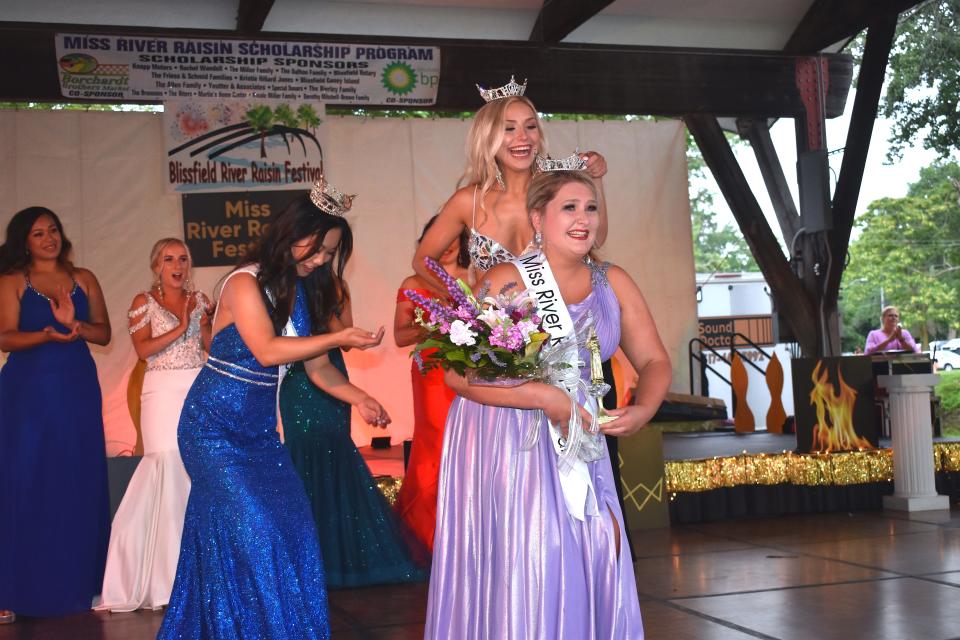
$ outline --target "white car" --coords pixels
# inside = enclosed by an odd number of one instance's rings
[[[935,363],[938,370],[948,371],[951,370],[960,370],[960,353],[946,348],[939,348],[934,351],[931,356]]]

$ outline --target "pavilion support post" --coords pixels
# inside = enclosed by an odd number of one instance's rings
[[[785,246],[790,246],[801,227],[800,217],[787,183],[781,163],[771,139],[769,128],[766,120],[748,119],[739,119],[737,123],[740,137],[748,140],[753,150],[777,218]]]
[[[817,307],[813,298],[792,270],[763,213],[715,117],[707,114],[691,114],[684,117],[687,126],[697,143],[707,164],[715,178],[770,288],[779,310],[792,329],[805,355],[818,353]]]
[[[896,15],[888,15],[869,27],[841,166],[832,204],[834,227],[831,236],[831,250],[835,259],[827,275],[826,298],[836,303],[838,296],[858,198],[889,55],[894,39],[896,27]]]
[[[821,356],[840,355],[840,340],[838,316],[835,303],[831,306],[824,296],[827,272],[833,262],[828,237],[833,224],[830,197],[828,153],[826,141],[824,99],[831,82],[829,70],[822,55],[797,58],[795,65],[795,82],[804,108],[795,120],[797,162],[796,166],[800,208],[800,226],[791,244],[796,272],[814,303],[817,332],[817,347],[812,353]]]

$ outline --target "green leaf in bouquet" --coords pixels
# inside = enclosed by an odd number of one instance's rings
[[[549,334],[544,332],[537,332],[529,334],[530,341],[526,346],[524,356],[528,358],[538,354],[543,345],[549,338]]]
[[[448,351],[444,354],[447,360],[454,362],[460,362],[465,363],[470,362],[469,358],[465,352],[463,348],[456,348]]]
[[[473,292],[470,286],[461,279],[457,279],[456,282],[458,286],[461,290],[472,302],[476,302]]]
[[[436,348],[441,350],[450,345],[446,342],[438,339],[433,338],[429,338],[418,344],[415,348],[416,352],[422,351],[428,349]]]

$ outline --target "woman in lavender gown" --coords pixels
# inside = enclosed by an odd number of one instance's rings
[[[448,382],[458,393],[448,415],[440,474],[437,523],[425,637],[469,639],[499,638],[548,639],[635,639],[643,636],[635,579],[628,550],[622,545],[624,526],[608,459],[585,463],[590,485],[579,516],[563,491],[557,456],[544,418],[564,430],[571,417],[571,401],[564,390],[544,383],[532,382],[511,388],[471,385],[455,374],[447,373]],[[609,411],[618,418],[600,427],[607,435],[626,436],[640,429],[650,420],[665,394],[671,377],[671,366],[643,297],[629,275],[620,268],[594,264],[587,259],[599,222],[596,185],[583,171],[541,173],[530,184],[527,200],[531,221],[573,321],[592,313],[603,359],[608,358],[619,345],[640,375],[634,405]],[[522,279],[515,262],[495,266],[487,275],[493,290]],[[521,448],[521,440],[531,427],[540,431],[533,449]],[[589,414],[580,406],[583,422],[589,424]]]

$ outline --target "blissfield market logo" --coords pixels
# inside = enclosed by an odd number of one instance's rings
[[[59,57],[58,64],[61,70],[61,87],[64,96],[94,99],[99,98],[122,99],[129,85],[129,67],[125,64],[102,64],[94,57],[85,53],[70,53]]]
[[[62,56],[59,60],[59,65],[61,69],[69,73],[78,74],[87,74],[96,70],[99,65],[97,59],[88,54],[82,53],[72,53]]]
[[[387,65],[384,69],[382,76],[382,82],[384,87],[392,93],[399,95],[404,95],[411,92],[417,86],[416,74],[413,68],[409,65],[405,63],[396,61]]]

